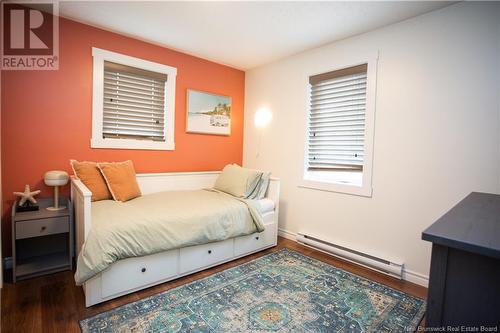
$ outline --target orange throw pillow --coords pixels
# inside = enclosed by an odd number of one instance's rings
[[[98,163],[98,166],[102,174],[115,201],[119,201],[124,202],[135,198],[141,196],[141,192],[137,182],[134,167],[132,161],[128,161],[111,163]]]
[[[112,196],[109,190],[105,180],[100,171],[98,167],[96,162],[79,162],[75,160],[69,160],[75,175],[92,193],[91,201],[95,201],[112,199]]]

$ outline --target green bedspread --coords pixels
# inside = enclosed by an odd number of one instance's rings
[[[236,198],[230,195],[212,190],[199,190],[197,191],[174,191],[149,194],[124,203],[107,200],[92,203],[92,227],[78,257],[75,280],[79,286],[120,259],[147,255],[176,248],[219,241],[264,230],[262,219],[254,201]]]

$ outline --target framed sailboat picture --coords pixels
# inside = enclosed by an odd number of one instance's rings
[[[211,93],[188,89],[187,92],[187,109],[186,132],[191,133],[197,133],[217,135],[231,135],[231,97],[213,94]]]

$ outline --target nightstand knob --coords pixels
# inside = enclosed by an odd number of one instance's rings
[[[40,232],[42,232],[46,230],[46,226],[42,226],[40,230]]]
[[[208,250],[208,254],[211,254],[212,252],[212,250]]]
[[[146,272],[146,268],[142,268],[141,271],[142,273]]]

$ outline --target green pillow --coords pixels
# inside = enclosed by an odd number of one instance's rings
[[[235,164],[231,164],[225,166],[215,183],[214,189],[227,193],[240,198],[248,198],[254,191],[257,185],[258,185],[263,173],[261,171],[243,168]]]
[[[247,198],[248,199],[254,199],[259,200],[264,198],[267,191],[270,180],[270,172],[263,172],[260,180],[254,190]]]

